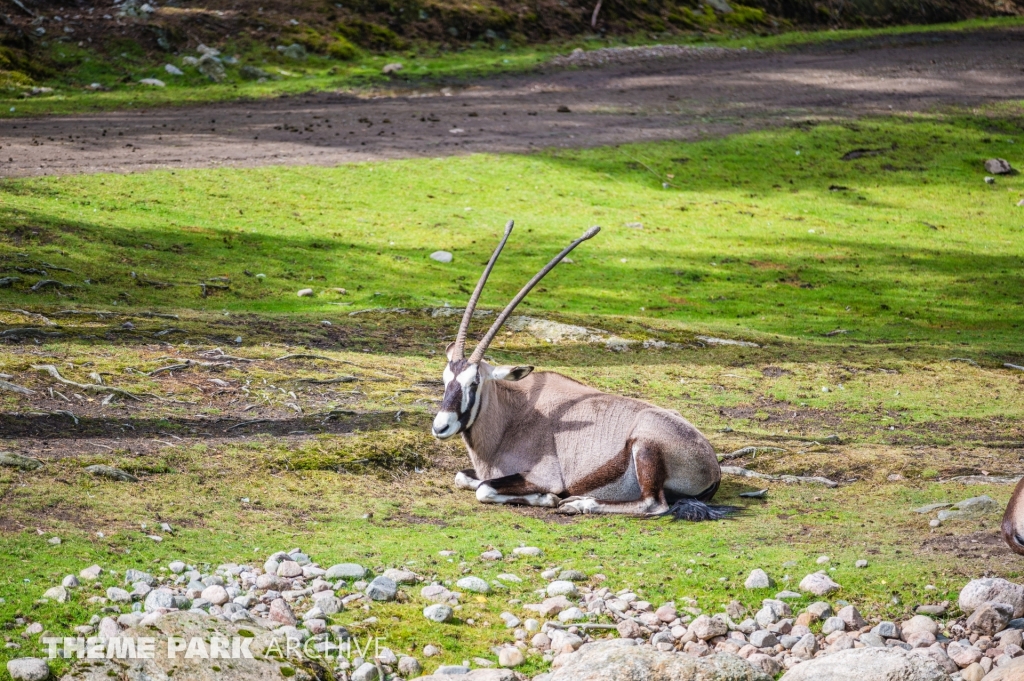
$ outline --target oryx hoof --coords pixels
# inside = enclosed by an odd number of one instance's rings
[[[571,497],[562,501],[557,510],[559,513],[568,515],[587,514],[599,513],[600,505],[594,498],[580,497]]]
[[[540,507],[553,508],[558,508],[561,500],[556,495],[548,493],[540,495],[537,500],[533,505]]]
[[[481,482],[480,480],[473,478],[460,471],[455,477],[455,484],[457,488],[474,491],[480,486]]]

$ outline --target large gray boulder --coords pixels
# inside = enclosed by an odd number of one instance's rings
[[[656,650],[647,646],[637,646],[632,639],[611,639],[588,644],[569,656],[565,663],[552,673],[549,681],[770,681],[771,677],[760,671],[744,660],[731,654],[721,653],[701,658]]]
[[[850,649],[816,658],[795,666],[782,677],[783,681],[950,681],[950,677],[933,659],[920,655],[913,655],[900,648],[883,648],[869,647],[860,649]]]
[[[993,602],[1009,604],[1013,609],[1013,617],[1018,618],[1024,615],[1024,587],[1001,578],[985,578],[973,580],[962,589],[959,598],[959,605],[962,611],[968,615],[985,603]]]
[[[149,626],[136,625],[121,633],[122,638],[152,637],[156,639],[153,659],[87,660],[77,664],[63,677],[63,681],[109,681],[113,679],[179,679],[191,681],[222,681],[229,678],[233,681],[282,681],[281,664],[265,654],[285,650],[285,644],[278,639],[277,648],[271,648],[274,638],[273,634],[250,622],[233,623],[193,612],[170,612]],[[213,636],[229,640],[233,638],[249,642],[248,648],[254,659],[238,658],[220,661],[226,666],[230,664],[230,672],[224,670],[213,660],[197,657],[186,658],[184,652],[177,653],[174,659],[168,659],[167,640],[170,636],[186,640],[196,637],[203,640],[209,649],[209,642]],[[289,658],[287,667],[296,667],[293,678],[314,677],[299,667],[301,660]]]

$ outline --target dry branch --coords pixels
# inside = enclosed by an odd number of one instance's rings
[[[768,453],[783,452],[788,451],[782,448],[765,446],[748,446],[720,456],[718,460],[728,460],[761,453]]]
[[[138,401],[142,401],[141,397],[122,389],[110,386],[91,384],[85,384],[72,381],[63,377],[54,365],[32,365],[33,369],[45,372],[55,379],[64,384],[77,388],[82,391],[95,393],[112,394]]]
[[[761,473],[740,467],[728,466],[722,466],[721,470],[723,474],[733,475],[786,483],[803,483],[820,484],[830,488],[838,487],[838,483],[832,480],[823,477],[811,476],[800,476],[784,474],[782,475],[773,475]]]
[[[0,389],[25,395],[32,395],[36,394],[36,391],[30,389],[10,382],[5,380],[0,379]]]

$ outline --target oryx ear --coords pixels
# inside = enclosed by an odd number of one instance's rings
[[[453,358],[453,351],[456,345],[456,342],[451,342],[446,348],[445,355],[450,362]]]
[[[492,379],[497,380],[518,381],[529,375],[533,370],[534,366],[500,366],[493,369],[491,375]]]

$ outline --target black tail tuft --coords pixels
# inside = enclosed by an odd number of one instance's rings
[[[671,516],[673,520],[682,520],[697,522],[723,519],[741,510],[741,507],[722,505],[712,506],[696,499],[688,498],[675,501],[669,509],[661,515]]]

